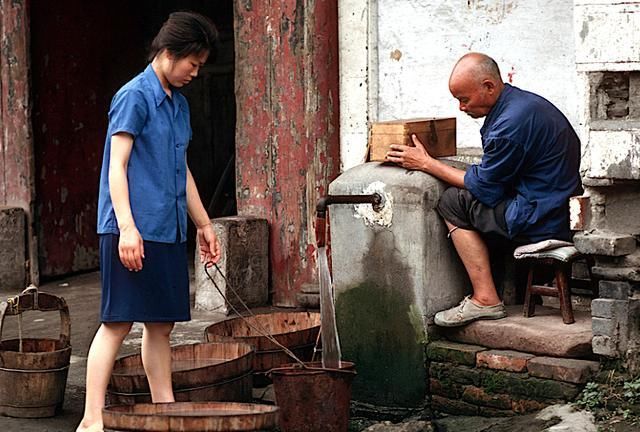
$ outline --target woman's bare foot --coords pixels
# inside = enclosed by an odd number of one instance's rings
[[[78,428],[77,426],[76,432],[103,432],[103,426],[102,422],[95,423],[91,424],[85,423],[84,421],[79,424]]]

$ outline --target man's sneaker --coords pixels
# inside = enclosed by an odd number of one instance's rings
[[[440,326],[449,327],[459,326],[481,319],[498,319],[506,317],[507,314],[503,303],[491,306],[481,306],[477,305],[471,301],[471,295],[464,298],[460,304],[450,309],[439,312],[435,315],[434,321],[436,325]]]

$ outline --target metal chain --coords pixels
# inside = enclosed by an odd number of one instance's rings
[[[279,347],[288,355],[304,368],[308,368],[309,367],[290,350],[285,346],[280,343],[263,327],[259,325],[257,326],[253,324],[243,316],[224,294],[208,271],[208,268],[213,266],[218,272],[221,275],[227,286],[235,296],[250,316],[255,318],[256,316],[246,304],[241,297],[229,282],[227,278],[216,263],[208,262],[204,264],[205,273],[212,282],[218,292],[235,313],[239,317],[253,330]]]

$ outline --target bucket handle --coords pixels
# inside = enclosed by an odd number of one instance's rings
[[[19,295],[10,298],[0,303],[0,342],[2,339],[2,334],[4,323],[5,315],[20,315],[24,312],[34,310],[45,312],[60,311],[60,341],[65,346],[70,343],[70,332],[71,332],[69,308],[64,298],[60,297],[44,292],[39,292],[37,287],[31,285]]]

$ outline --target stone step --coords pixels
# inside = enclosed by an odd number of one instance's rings
[[[592,324],[590,311],[574,311],[575,323],[568,325],[563,323],[559,310],[542,306],[537,306],[533,317],[525,318],[522,313],[523,305],[507,306],[508,317],[498,320],[480,320],[463,327],[447,328],[442,328],[438,330],[449,340],[462,343],[480,345],[488,348],[520,351],[543,356],[571,358],[592,358]]]

